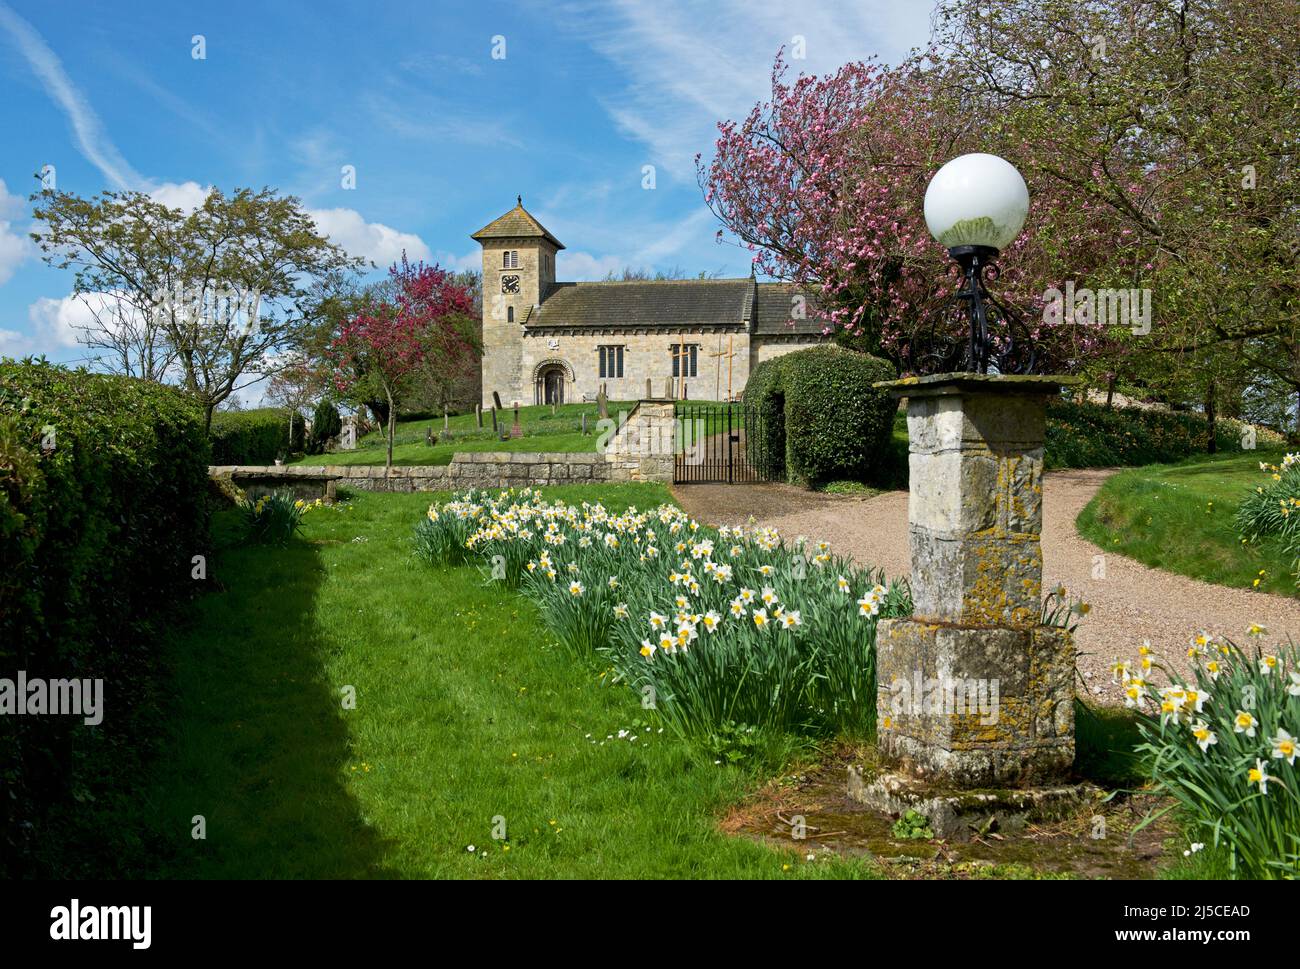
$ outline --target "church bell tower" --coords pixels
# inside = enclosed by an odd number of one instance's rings
[[[524,373],[526,332],[524,324],[532,316],[535,321],[538,309],[555,281],[556,253],[565,247],[522,206],[522,199],[517,196],[517,206],[470,236],[482,246],[482,332],[483,336],[482,389],[484,407],[492,407],[494,390],[500,395],[503,406],[509,407],[516,401],[525,404],[532,403],[531,374]]]

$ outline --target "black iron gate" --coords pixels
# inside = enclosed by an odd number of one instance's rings
[[[677,440],[674,470],[674,483],[748,483],[783,480],[784,471],[784,435],[779,413],[774,417],[761,413],[758,408],[737,402],[728,404],[697,404],[679,403],[676,408]]]

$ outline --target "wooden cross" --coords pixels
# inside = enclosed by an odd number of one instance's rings
[[[726,358],[728,362],[728,389],[727,400],[731,400],[732,390],[732,360],[736,355],[733,349],[733,336],[728,334],[728,350],[724,354],[721,349],[721,334],[719,334],[719,350],[715,352],[710,352],[709,356],[719,358]],[[719,366],[715,368],[715,400],[720,390],[720,377],[721,371],[719,359]]]

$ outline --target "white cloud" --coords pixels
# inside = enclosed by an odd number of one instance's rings
[[[93,324],[94,314],[87,300],[75,295],[70,295],[62,298],[40,297],[29,306],[28,314],[32,327],[32,344],[41,352],[52,353],[57,350],[78,347],[78,327]]]
[[[403,250],[411,261],[423,260],[431,261],[431,250],[418,235],[401,232],[381,223],[367,223],[357,210],[346,208],[308,210],[309,214],[321,232],[350,255],[361,257],[383,267],[400,260]]]
[[[613,255],[598,256],[582,251],[570,251],[566,250],[557,257],[557,277],[567,281],[578,281],[601,280],[611,273],[620,274],[625,267],[630,265],[629,260]]]
[[[214,186],[203,186],[194,181],[187,181],[182,183],[166,182],[150,189],[149,194],[153,200],[171,208],[177,208],[188,214],[202,205]]]
[[[806,43],[806,59],[790,61],[793,73],[828,73],[845,63],[878,54],[886,62],[898,62],[910,49],[927,43],[933,3],[878,0],[848,4],[826,0],[806,0],[798,4],[756,4],[746,0],[683,0],[674,4],[653,0],[602,0],[601,4],[581,3],[572,6],[568,25],[625,74],[625,84],[600,99],[624,135],[644,144],[661,177],[693,182],[695,152],[710,153],[719,121],[742,118],[770,93],[770,73],[776,50],[784,44],[788,61],[794,36],[802,36]]]
[[[15,357],[26,356],[30,351],[31,340],[27,335],[14,330],[0,329],[0,357]]]
[[[68,119],[81,152],[101,173],[115,189],[134,189],[142,184],[141,178],[122,156],[105,131],[97,114],[68,76],[60,60],[31,25],[0,1],[0,27],[7,31],[41,83],[47,94],[64,113]]]
[[[482,271],[482,250],[477,247],[472,251],[459,255],[447,250],[439,250],[435,256],[437,264],[442,268],[453,271]]]
[[[35,251],[26,235],[15,229],[11,220],[23,212],[23,201],[9,193],[4,181],[0,178],[0,285],[4,284],[14,273],[18,266]]]

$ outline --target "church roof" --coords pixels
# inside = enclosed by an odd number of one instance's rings
[[[822,322],[810,319],[791,320],[794,295],[802,291],[796,285],[760,283],[751,278],[650,281],[564,282],[554,284],[544,296],[541,306],[531,308],[523,322],[528,327],[619,328],[651,328],[740,327],[759,334],[789,334],[821,335]]]
[[[491,222],[483,228],[472,234],[471,238],[480,241],[488,239],[519,238],[544,238],[561,250],[566,247],[546,229],[528,212],[522,207],[521,198],[517,198],[519,205]]]
[[[524,322],[527,326],[602,327],[685,327],[731,325],[743,325],[748,317],[754,284],[748,279],[692,280],[605,282],[567,282],[553,284],[540,306],[532,308]]]
[[[815,296],[793,283],[765,283],[757,283],[756,306],[753,331],[759,334],[775,334],[786,333],[802,335],[821,335],[826,324],[820,319],[814,318]],[[804,296],[802,304],[795,300],[796,296]]]

